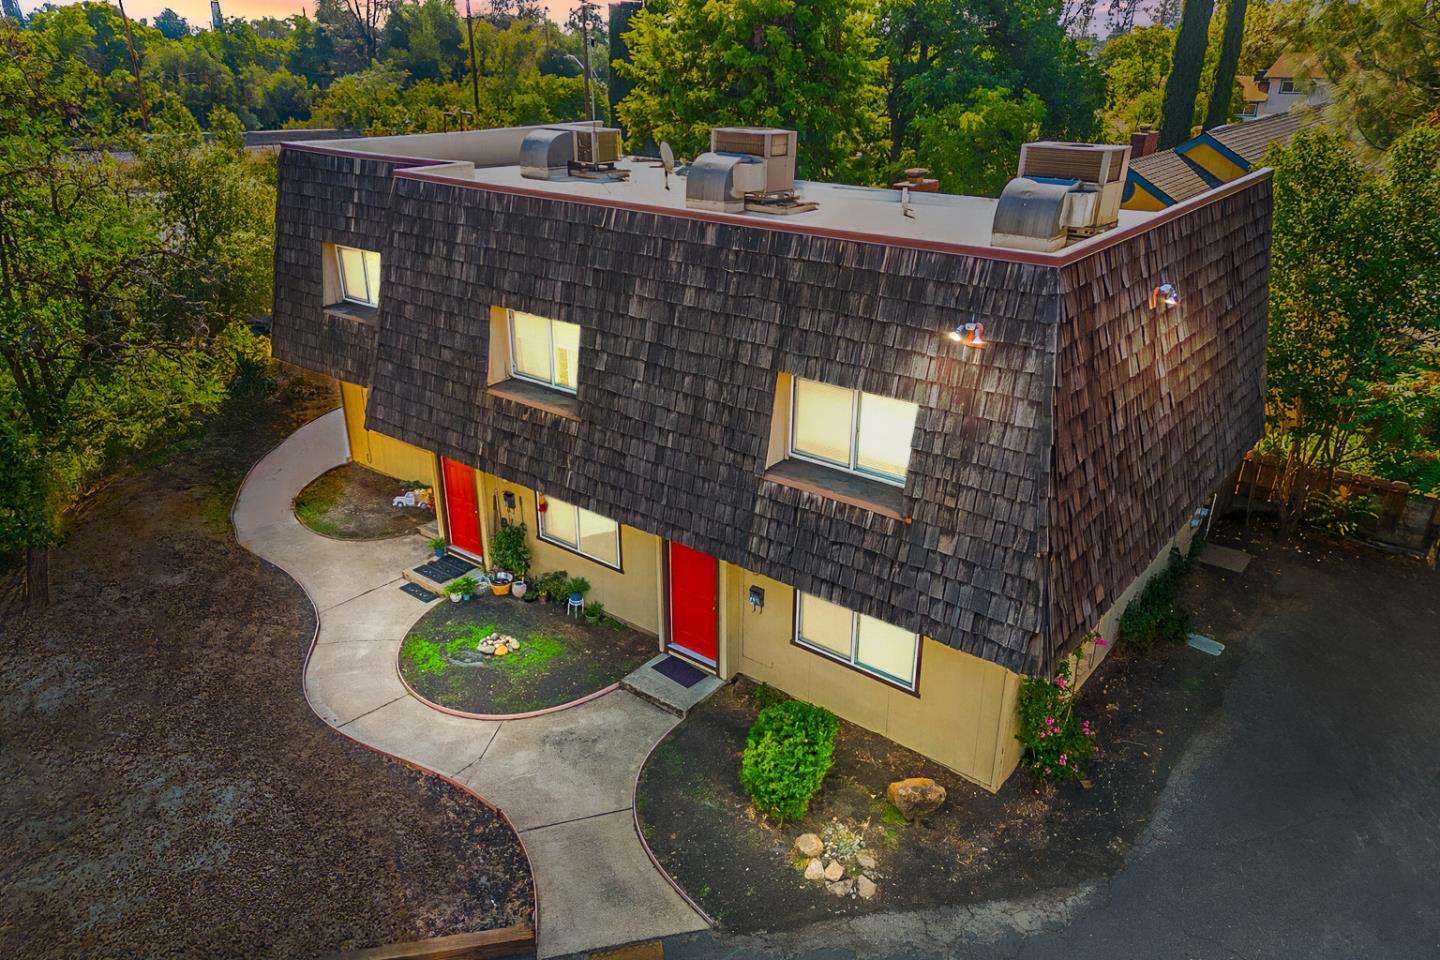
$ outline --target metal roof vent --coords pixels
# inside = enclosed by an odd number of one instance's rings
[[[816,204],[802,201],[795,191],[796,131],[775,128],[746,127],[722,127],[711,130],[711,151],[699,155],[687,170],[686,204],[692,208],[735,213],[746,211],[774,214],[802,213],[816,208]]]
[[[1010,181],[1003,190],[994,215],[991,243],[995,246],[1047,252],[1057,250],[1066,245],[1068,232],[1065,223],[1070,193],[1076,182],[1041,181],[1018,176]]]
[[[992,245],[1043,251],[1052,251],[1116,226],[1129,164],[1130,146],[1046,141],[1027,144],[1021,147],[1018,175],[1007,184],[999,201],[992,230]]]
[[[745,211],[747,194],[764,191],[766,168],[760,158],[745,154],[727,153],[703,153],[691,163],[686,174],[686,205],[691,208],[730,213],[736,213]]]
[[[620,158],[620,130],[612,128],[540,128],[527,132],[521,145],[519,163],[521,176],[532,179],[555,180],[575,178],[611,180],[627,178],[629,172],[613,166]]]

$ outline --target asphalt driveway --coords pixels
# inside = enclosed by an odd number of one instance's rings
[[[1267,550],[1245,575],[1205,571],[1214,628],[1243,660],[1216,718],[1194,743],[1167,785],[1151,825],[1118,874],[1103,883],[1040,892],[1029,902],[995,902],[968,909],[855,918],[770,937],[735,939],[705,934],[667,940],[666,958],[800,957],[833,960],[855,957],[1038,958],[1433,958],[1440,955],[1440,655],[1440,575],[1411,560],[1309,546]]]

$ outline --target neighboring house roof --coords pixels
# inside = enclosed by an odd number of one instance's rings
[[[1286,52],[1279,55],[1274,63],[1265,73],[1266,79],[1290,79],[1304,77],[1320,80],[1324,78],[1314,54],[1309,52]]]
[[[1238,78],[1241,87],[1244,100],[1248,103],[1266,102],[1269,98],[1268,84],[1249,77],[1242,76]]]
[[[1242,176],[1258,164],[1271,143],[1287,143],[1298,130],[1324,122],[1321,113],[1313,110],[1293,110],[1250,121],[1212,128],[1178,147],[1131,160],[1123,208],[1135,210],[1159,210]]]

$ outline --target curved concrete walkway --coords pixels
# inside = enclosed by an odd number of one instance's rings
[[[401,592],[401,571],[424,559],[427,544],[419,535],[369,542],[338,542],[311,532],[293,517],[292,500],[312,478],[349,460],[343,413],[335,410],[300,429],[255,466],[242,487],[232,515],[240,544],[287,572],[305,588],[317,610],[319,631],[304,677],[307,700],[318,715],[344,735],[462,782],[502,809],[519,832],[531,862],[538,899],[540,957],[552,957],[704,928],[706,924],[655,869],[634,830],[633,783],[647,754],[678,720],[621,689],[554,714],[517,720],[481,721],[446,715],[410,696],[398,676],[398,651],[405,634],[429,606]]]

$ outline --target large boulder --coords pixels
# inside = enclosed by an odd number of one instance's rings
[[[888,784],[886,797],[901,813],[909,821],[931,814],[946,801],[946,789],[930,778],[909,778]]]
[[[810,858],[820,857],[824,851],[824,846],[820,837],[813,833],[806,833],[799,836],[794,843],[795,850],[803,857]]]

